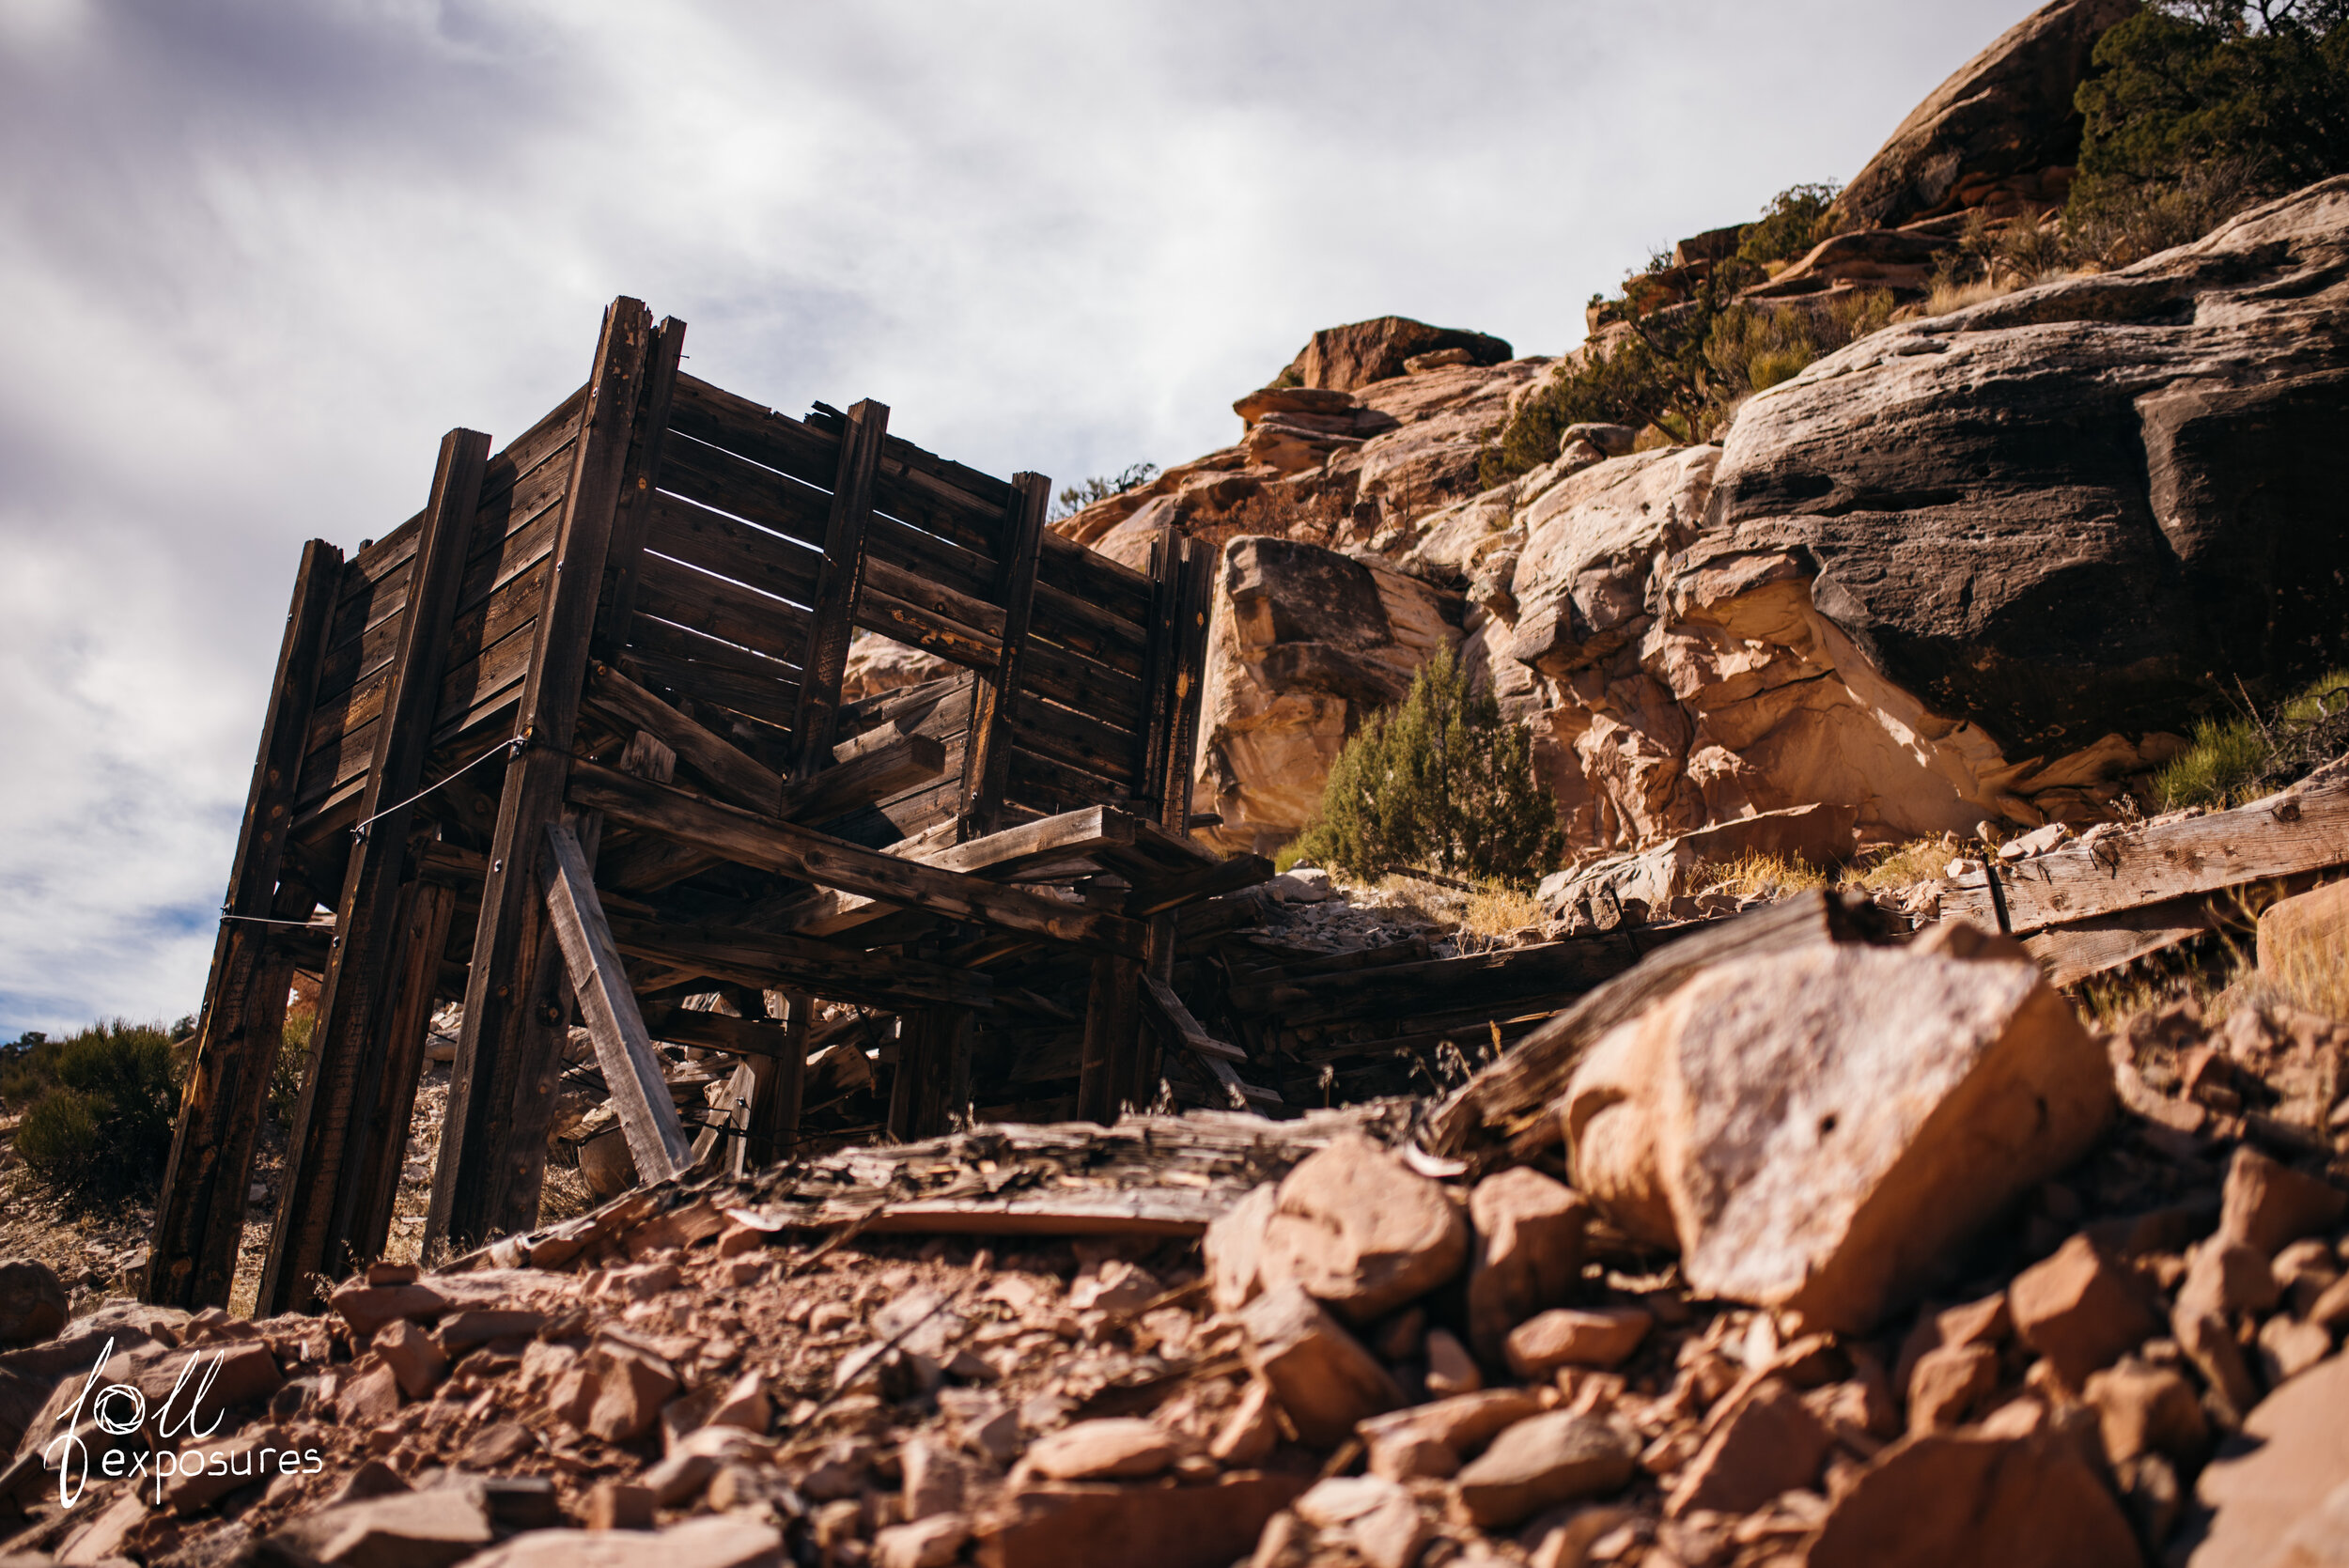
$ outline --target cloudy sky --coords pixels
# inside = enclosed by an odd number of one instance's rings
[[[1270,378],[1315,328],[1392,312],[1503,334],[1525,354],[1578,342],[1582,301],[1677,236],[1745,218],[1785,184],[1851,175],[1923,93],[2030,8],[2022,0],[1679,0],[1523,3],[787,4],[520,0],[0,0],[0,288],[14,324],[0,385],[0,1040],[113,1015],[167,1019],[195,1008],[300,541],[375,536],[422,505],[440,433],[461,424],[510,438],[584,376],[602,304],[624,292],[687,320],[694,373],[787,411],[877,396],[910,439],[997,474],[1034,468],[1063,479],[1197,456],[1237,433],[1229,400]]]

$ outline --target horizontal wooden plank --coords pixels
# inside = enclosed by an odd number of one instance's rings
[[[1022,691],[1094,716],[1123,730],[1141,731],[1147,712],[1142,681],[1062,648],[1032,639],[1023,660]]]
[[[622,953],[734,983],[766,988],[797,987],[825,999],[885,1007],[929,1003],[979,1007],[991,1005],[991,987],[985,976],[918,960],[867,952],[814,939],[714,926],[683,926],[612,914],[609,918],[614,941]]]
[[[638,683],[657,692],[670,692],[730,711],[785,731],[794,716],[797,679],[782,680],[716,662],[652,651],[653,629],[664,626],[639,616],[633,624],[631,645],[617,660]]]
[[[679,441],[663,448],[660,489],[709,508],[727,513],[817,549],[821,549],[830,505],[830,493],[704,442]]]
[[[884,723],[938,735],[967,726],[973,677],[968,672],[958,672],[942,677],[842,704],[837,730],[845,741]]]
[[[1093,949],[1140,956],[1143,932],[1139,924],[1112,914],[829,839],[823,835],[583,761],[573,765],[569,793],[575,803],[606,812],[613,819],[711,851],[736,862],[955,920],[975,920]]]
[[[973,645],[1000,651],[1005,615],[1003,608],[981,598],[926,579],[921,572],[868,557],[863,581],[864,592],[878,591],[909,603],[952,625],[958,636],[971,640]]]
[[[883,563],[983,601],[995,593],[997,569],[990,558],[893,519],[876,515],[866,529],[867,561]]]
[[[1232,1007],[1245,1014],[1263,1015],[1292,1027],[1346,1018],[1373,1018],[1408,1010],[1428,1012],[1467,991],[1480,1009],[1525,995],[1576,995],[1628,969],[1638,958],[1630,943],[1601,938],[1582,938],[1474,955],[1306,977],[1235,985],[1229,993]]]
[[[899,520],[991,560],[1000,547],[1003,529],[1002,513],[982,507],[957,488],[938,482],[930,476],[895,468],[885,455],[873,487],[873,502],[876,512]],[[894,438],[886,439],[885,447],[898,444]]]
[[[668,1044],[718,1050],[742,1056],[783,1057],[789,1053],[792,1032],[786,1024],[702,1011],[670,1003],[646,1005],[644,1010],[647,1030],[654,1038]]]
[[[1075,597],[1139,628],[1148,625],[1153,591],[1149,577],[1056,534],[1046,534],[1038,564],[1038,583]]]
[[[799,542],[664,493],[655,498],[645,548],[805,607],[814,594],[819,551]]]
[[[1092,602],[1040,582],[1035,587],[1031,624],[1031,635],[1069,649],[1116,672],[1140,679],[1143,672],[1146,634],[1142,627],[1125,620]]]
[[[2068,986],[2220,927],[2224,920],[2208,895],[2191,895],[2040,931],[2023,939],[2024,947],[2039,964],[2053,986]]]
[[[635,605],[638,613],[797,667],[805,656],[811,618],[805,610],[725,578],[713,576],[662,556],[646,553],[639,561]]]
[[[859,589],[854,625],[968,669],[991,669],[1000,654],[1000,643],[913,602],[902,599],[868,581]]]
[[[2349,761],[2335,762],[2292,788],[2232,811],[2121,831],[1996,868],[2005,918],[1989,886],[1987,870],[1958,878],[1941,896],[1941,915],[2022,935],[2185,896],[2349,862]]]
[[[524,433],[490,458],[485,468],[481,505],[484,514],[504,517],[514,510],[513,494],[520,485],[543,489],[550,486],[558,496],[566,484],[569,464],[565,458],[574,435],[583,388],[578,389]],[[358,553],[353,562],[361,568],[346,577],[341,592],[350,597],[371,584],[397,584],[399,596],[404,598],[406,573],[420,535],[421,512]],[[477,515],[474,550],[486,548]]]
[[[837,470],[837,435],[764,407],[682,372],[677,378],[670,411],[670,430],[726,450],[788,476],[828,490]]]
[[[524,525],[470,559],[459,590],[449,640],[450,657],[462,657],[457,649],[477,650],[489,617],[483,608],[518,578],[549,558],[559,511],[550,499]],[[397,644],[401,620],[397,614],[366,629],[362,638],[331,645],[322,660],[319,690],[329,704],[384,666]]]
[[[548,567],[544,561],[512,580],[488,600],[462,613],[452,628],[447,664],[435,710],[435,730],[509,681],[517,656],[526,664],[527,650],[505,646],[535,622]],[[390,675],[387,663],[351,689],[319,706],[311,717],[300,795],[307,803],[363,772],[371,754],[373,724],[381,712]],[[494,659],[489,650],[503,650]]]
[[[1047,758],[1111,781],[1119,795],[1130,794],[1137,775],[1136,757],[1140,743],[1131,732],[1051,703],[1033,699],[1020,705],[1014,722],[1015,743]]]
[[[1036,753],[1022,743],[1013,746],[1005,798],[1049,816],[1097,804],[1130,804],[1130,800],[1115,783]]]

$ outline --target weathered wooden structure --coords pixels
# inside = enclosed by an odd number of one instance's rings
[[[879,403],[790,419],[680,371],[684,325],[623,298],[608,310],[587,382],[506,448],[464,429],[444,438],[425,510],[350,556],[319,540],[303,548],[153,1237],[148,1298],[190,1307],[226,1302],[291,972],[322,976],[305,1081],[293,1122],[258,1310],[282,1311],[384,1248],[430,1015],[442,1001],[464,1001],[427,1237],[465,1245],[534,1224],[568,1029],[583,1022],[640,1175],[657,1181],[697,1157],[665,1082],[661,1039],[736,1059],[727,1121],[700,1137],[759,1161],[793,1149],[812,1021],[826,1001],[894,1017],[886,1130],[900,1139],[938,1134],[972,1097],[973,1048],[1019,1053],[1020,1017],[1079,1018],[1074,1102],[1097,1118],[1153,1098],[1161,1042],[1229,1100],[1253,1094],[1164,990],[1182,908],[1270,874],[1253,856],[1223,863],[1186,836],[1207,602],[1207,552],[1169,532],[1143,574],[1049,534],[1044,476],[989,477],[894,438]],[[851,635],[875,630],[958,665],[957,676],[855,703],[841,698]],[[717,990],[744,1017],[676,1005]]]

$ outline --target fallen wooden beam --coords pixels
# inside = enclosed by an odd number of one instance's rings
[[[578,1001],[640,1178],[646,1184],[668,1180],[689,1169],[692,1159],[661,1066],[622,969],[619,953],[596,895],[584,853],[570,825],[559,820],[547,826],[550,851],[541,874],[554,934],[562,951]]]
[[[646,1027],[651,1036],[665,1043],[717,1050],[741,1056],[772,1057],[788,1052],[792,1032],[783,1023],[737,1017],[718,1013],[698,1011],[665,1001],[643,1009]]]
[[[1433,1154],[1456,1155],[1482,1141],[1509,1139],[1538,1119],[1565,1086],[1583,1050],[1608,1031],[1670,993],[1698,971],[1724,961],[1793,951],[1820,942],[1882,939],[1884,920],[1862,896],[1818,890],[1728,921],[1642,935],[1670,941],[1641,963],[1605,983],[1483,1068],[1429,1115],[1425,1143]]]
[[[2177,899],[2349,862],[2349,760],[2331,764],[2290,788],[2235,810],[2097,835],[2020,862],[1990,864],[1957,880],[1941,897],[1942,919],[1965,919],[1983,928],[2022,936]]]
[[[1223,1090],[1234,1110],[1246,1110],[1261,1106],[1278,1106],[1285,1104],[1277,1091],[1252,1085],[1241,1079],[1232,1063],[1247,1062],[1247,1053],[1206,1033],[1172,988],[1145,971],[1142,977],[1143,1000],[1174,1038],[1195,1058]]]
[[[989,1006],[992,989],[985,977],[965,970],[794,936],[782,936],[731,927],[674,925],[647,920],[612,917],[609,928],[619,952],[730,983],[763,988],[795,987],[827,999],[891,1008],[942,1003],[968,1006]],[[729,1020],[727,1024],[696,1024],[689,1027],[721,1031],[744,1020]]]
[[[902,860],[589,763],[578,762],[570,771],[570,797],[581,806],[602,811],[616,821],[700,847],[730,861],[946,918],[988,923],[1100,951],[1139,955],[1143,939],[1141,924],[1114,913],[1082,908],[938,866]]]

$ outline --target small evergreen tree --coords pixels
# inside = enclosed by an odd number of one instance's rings
[[[1433,866],[1450,874],[1522,885],[1537,880],[1563,855],[1563,838],[1554,800],[1534,771],[1531,733],[1505,719],[1490,691],[1475,691],[1447,649],[1420,668],[1402,705],[1372,714],[1335,759],[1315,815],[1297,843],[1301,855],[1323,866],[1368,878],[1395,864]]]

